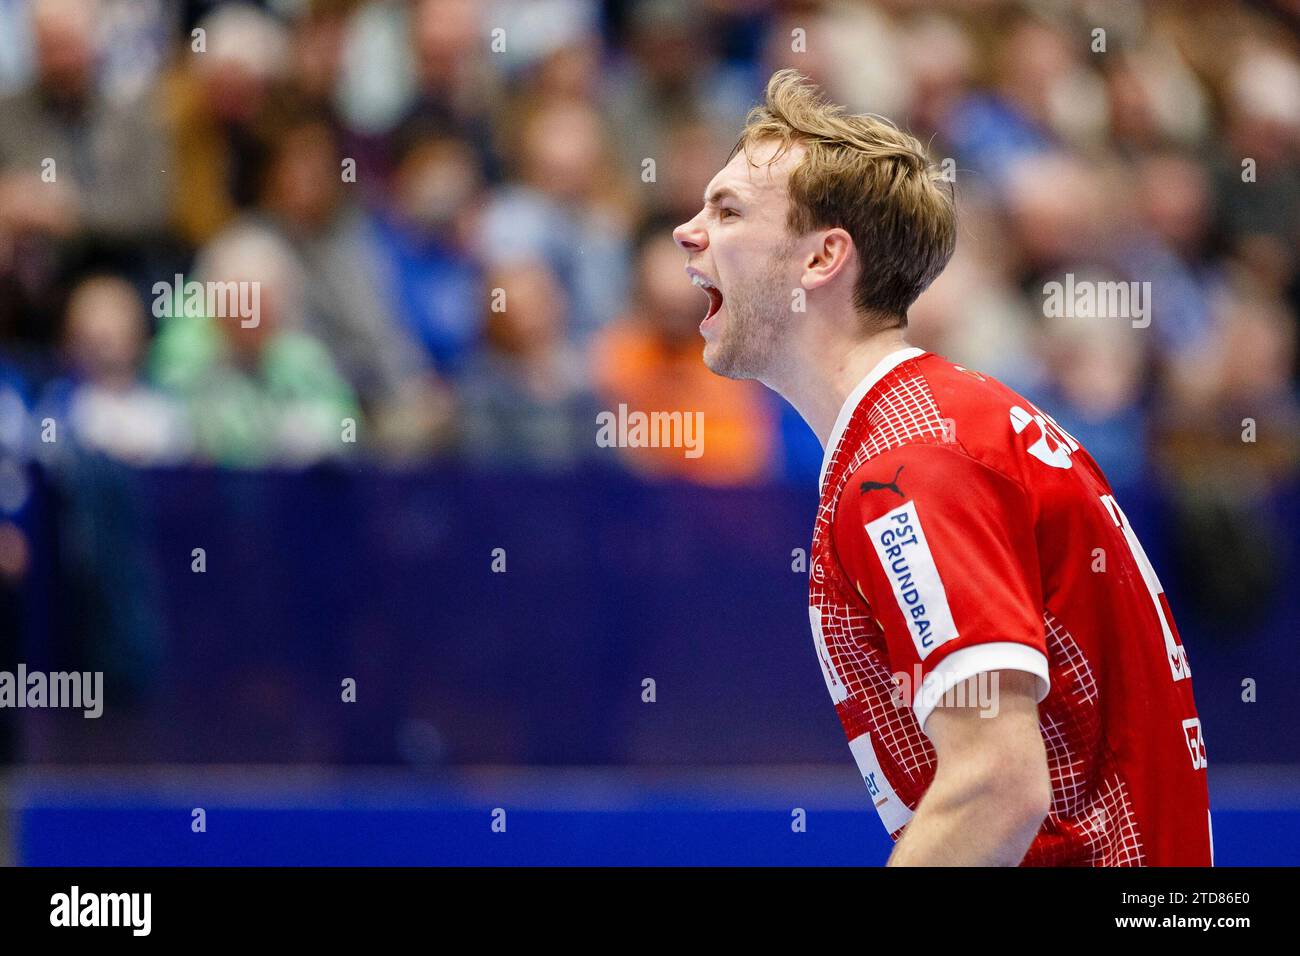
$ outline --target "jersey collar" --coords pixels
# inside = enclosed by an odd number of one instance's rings
[[[827,472],[841,438],[859,404],[869,391],[888,373],[904,361],[925,354],[925,350],[917,347],[906,347],[893,352],[881,359],[878,363],[853,389],[843,404],[826,445],[819,480],[819,490],[824,483]]]

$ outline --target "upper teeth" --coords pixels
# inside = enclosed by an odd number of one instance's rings
[[[714,284],[700,274],[693,274],[691,280],[693,285],[703,288],[709,289],[716,288]]]

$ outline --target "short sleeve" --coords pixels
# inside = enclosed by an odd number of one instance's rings
[[[1043,602],[1032,511],[1026,492],[1017,482],[954,448],[940,445],[906,445],[879,455],[854,473],[840,496],[834,527],[835,549],[841,565],[871,609],[886,638],[892,675],[923,730],[928,717],[948,690],[976,674],[998,670],[1021,670],[1037,676],[1040,703],[1051,688],[1043,622]]]

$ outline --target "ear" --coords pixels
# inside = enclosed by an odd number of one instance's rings
[[[828,285],[847,270],[857,255],[852,239],[845,229],[836,227],[825,231],[814,233],[819,242],[808,252],[801,283],[807,291]]]

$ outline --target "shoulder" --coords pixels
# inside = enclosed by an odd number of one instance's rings
[[[917,373],[924,378],[927,391],[942,421],[941,439],[929,439],[928,444],[938,445],[967,459],[968,467],[981,466],[1014,482],[1026,485],[1030,483],[1025,473],[1026,447],[1038,433],[1038,429],[1026,430],[1026,426],[1042,417],[1045,427],[1051,421],[1034,403],[995,378],[930,353],[917,359]],[[962,466],[955,458],[948,461],[948,471],[959,470]]]
[[[916,360],[917,373],[924,378],[929,391],[944,416],[954,424],[998,428],[1009,419],[1009,408],[1026,403],[1025,399],[998,380],[979,371],[952,362],[936,354],[928,353]],[[961,440],[961,435],[948,435],[949,440]],[[969,437],[979,438],[978,434]]]
[[[960,522],[975,514],[1021,512],[1030,504],[1017,455],[1012,410],[1025,400],[995,379],[956,364],[936,354],[927,353],[900,365],[872,395],[865,419],[869,424],[861,438],[863,450],[851,459],[851,469],[833,496],[835,530],[855,534],[862,532],[862,525],[902,510],[919,508],[931,515],[947,515]]]
[[[864,398],[837,456],[855,473],[883,462],[915,455],[928,460],[932,471],[950,472],[974,463],[1011,475],[1017,474],[1013,410],[1020,406],[1033,408],[1025,399],[995,379],[927,352],[899,364],[878,382]]]
[[[893,448],[871,459],[853,472],[840,492],[836,510],[836,524],[871,522],[901,509],[921,507],[929,513],[939,512],[966,516],[980,512],[992,513],[1027,507],[1028,495],[1015,477],[973,456],[955,442],[913,442]]]

